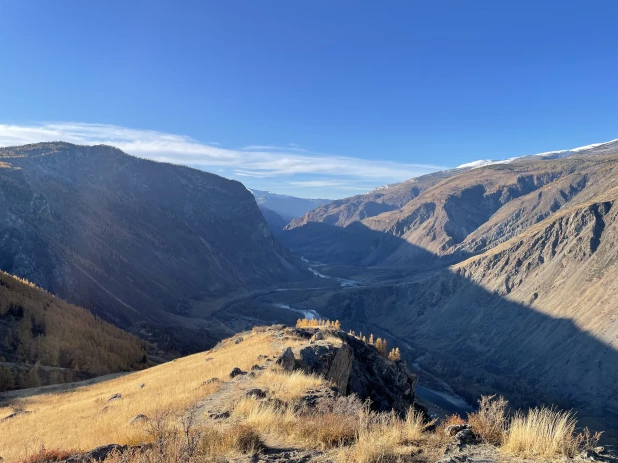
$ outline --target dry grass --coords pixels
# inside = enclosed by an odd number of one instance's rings
[[[522,457],[533,458],[553,459],[564,456],[569,457],[575,457],[581,450],[596,447],[600,438],[600,434],[591,434],[587,428],[581,433],[575,434],[577,422],[573,413],[569,411],[560,411],[544,407],[531,409],[526,415],[518,411],[511,420],[507,420],[506,413],[507,401],[501,397],[490,396],[480,398],[478,411],[469,415],[469,423],[474,433],[480,437],[484,442],[499,446],[505,452]]]
[[[433,424],[424,422],[424,417],[422,413],[411,408],[403,421],[394,414],[379,414],[366,411],[359,416],[359,427],[355,443],[349,447],[340,449],[336,460],[342,463],[354,461],[360,463],[383,463],[403,461],[404,456],[413,453],[418,449],[417,445],[421,443],[427,428]]]
[[[234,412],[234,417],[238,420],[260,433],[266,435],[274,436],[290,445],[311,448],[328,449],[353,442],[358,431],[358,421],[355,416],[357,409],[354,404],[349,408],[346,404],[346,409],[337,406],[337,399],[333,400],[334,409],[327,410],[299,408],[285,405],[281,406],[266,402],[259,402],[249,398],[244,398],[237,403]],[[347,402],[344,398],[343,402]]]
[[[574,456],[578,451],[581,445],[581,438],[575,434],[576,420],[572,412],[563,412],[545,408],[534,408],[526,415],[519,413],[512,419],[506,436],[503,448],[507,452],[526,457],[532,457],[553,458],[561,455]]]
[[[228,461],[226,457],[253,456],[264,446],[258,434],[248,426],[240,424],[216,426],[212,425],[196,427],[166,419],[161,422],[162,428],[150,436],[154,439],[149,445],[135,448],[125,453],[115,453],[104,459],[105,463],[202,463],[218,461]]]
[[[235,366],[247,371],[254,364],[259,363],[256,359],[258,354],[271,356],[278,352],[271,344],[271,337],[266,333],[254,333],[238,344],[229,341],[219,350],[194,355],[148,369],[109,380],[60,392],[24,397],[11,406],[0,407],[0,454],[7,462],[16,461],[36,453],[43,447],[52,449],[73,448],[84,450],[111,443],[133,443],[143,438],[143,429],[128,423],[135,415],[142,414],[152,417],[157,410],[181,411],[186,409],[203,398],[216,391],[218,384],[202,385],[207,380],[216,376],[224,381]],[[4,417],[12,413],[14,404],[31,412],[3,421]],[[121,399],[108,402],[111,394],[121,393]]]
[[[215,422],[203,419],[208,409],[197,407],[200,400],[217,391],[219,382],[203,384],[215,376],[224,381],[235,366],[247,371],[256,363],[258,354],[273,357],[284,347],[266,331],[255,330],[236,345],[233,338],[214,351],[188,357],[143,371],[70,390],[22,398],[14,407],[31,412],[0,422],[0,453],[8,463],[23,459],[28,463],[50,461],[69,452],[41,450],[75,448],[81,452],[107,443],[130,444],[133,449],[121,455],[112,455],[106,459],[106,463],[197,463],[226,460],[255,455],[268,442],[304,449],[320,449],[336,462],[381,463],[412,461],[421,450],[425,461],[438,460],[450,438],[444,436],[447,425],[464,423],[460,417],[450,417],[432,433],[427,431],[434,423],[426,423],[424,414],[411,408],[404,419],[393,413],[376,413],[356,397],[322,397],[310,408],[298,399],[312,390],[325,390],[327,383],[323,378],[298,371],[286,372],[273,365],[255,375],[226,386],[210,403],[225,396],[233,410],[229,418]],[[588,433],[575,435],[575,420],[572,414],[546,409],[533,409],[526,415],[519,414],[509,421],[506,417],[507,402],[502,398],[482,397],[477,412],[469,415],[469,423],[475,433],[486,442],[502,446],[503,451],[520,456],[548,459],[575,455],[582,447],[595,445],[599,438]],[[268,390],[271,397],[260,400],[245,396],[244,391],[254,386]],[[139,413],[150,417],[136,425],[128,422]],[[0,408],[0,419],[9,414],[13,408]],[[109,402],[110,395],[120,393],[122,398]],[[297,341],[290,338],[286,346]]]
[[[310,374],[306,374],[299,370],[291,372],[287,372],[281,369],[270,369],[262,372],[255,380],[257,385],[268,389],[278,398],[285,401],[293,401],[299,398],[305,394],[307,390],[314,389],[327,383],[323,378],[317,375]]]
[[[507,424],[506,409],[508,402],[502,397],[493,396],[483,396],[479,401],[479,407],[478,411],[468,415],[468,422],[473,432],[480,437],[483,442],[495,445],[501,445],[504,439]]]

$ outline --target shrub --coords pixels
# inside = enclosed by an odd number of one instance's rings
[[[296,328],[317,327],[333,328],[340,331],[341,325],[337,319],[333,322],[329,320],[323,319],[309,319],[303,318],[305,319],[298,319],[296,323]]]
[[[21,463],[41,463],[60,462],[79,452],[75,450],[71,451],[63,450],[49,450],[42,447],[36,454],[32,455],[21,461]]]
[[[479,407],[478,411],[468,415],[468,422],[473,432],[480,437],[482,441],[494,445],[501,445],[504,439],[507,422],[506,415],[506,409],[508,402],[501,396],[497,398],[493,395],[491,396],[482,396],[479,402]]]

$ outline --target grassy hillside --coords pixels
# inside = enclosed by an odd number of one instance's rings
[[[136,337],[99,319],[84,309],[64,302],[28,282],[0,271],[0,391],[71,381],[86,377],[142,368],[147,365],[146,344]]]
[[[54,461],[101,446],[117,444],[110,453],[111,446],[97,452],[97,458],[108,463],[166,462],[191,463],[229,461],[365,463],[408,462],[435,463],[447,452],[457,452],[463,459],[455,461],[520,462],[520,455],[537,460],[568,459],[595,445],[596,437],[577,434],[575,421],[571,415],[542,409],[508,418],[506,401],[486,398],[477,413],[471,415],[468,423],[456,416],[440,424],[429,420],[422,411],[409,405],[376,412],[375,407],[402,384],[402,376],[414,380],[399,360],[386,360],[377,348],[350,334],[326,327],[293,329],[276,326],[241,333],[210,350],[138,372],[65,386],[63,390],[46,388],[9,393],[0,405],[0,454],[7,463]],[[468,429],[466,439],[447,426],[457,424],[456,430]],[[363,377],[370,388],[360,393]],[[377,391],[381,381],[388,390]]]

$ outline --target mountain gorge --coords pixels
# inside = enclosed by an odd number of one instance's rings
[[[361,195],[324,204],[291,221],[276,237],[270,229],[281,229],[286,219],[257,200],[242,184],[196,170],[138,159],[106,146],[83,147],[59,142],[0,149],[0,267],[96,314],[178,355],[213,347],[215,341],[262,324],[279,323],[293,324],[298,317],[325,317],[342,322],[345,329],[375,333],[400,350],[422,385],[475,403],[482,394],[505,394],[516,408],[548,404],[576,409],[583,423],[607,430],[618,416],[618,366],[617,256],[618,224],[618,141],[554,156],[530,156],[508,162],[460,168],[427,175]],[[14,362],[21,354],[4,348]],[[18,322],[7,308],[13,327]]]
[[[577,408],[585,419],[602,420],[609,428],[617,416],[618,314],[616,309],[617,245],[618,145],[615,141],[558,157],[528,157],[505,163],[448,171],[437,181],[419,178],[419,190],[411,191],[412,180],[393,187],[387,198],[390,210],[349,221],[341,211],[362,209],[386,194],[384,190],[340,201],[339,205],[317,209],[289,225],[281,238],[293,251],[340,273],[366,276],[364,284],[323,294],[302,305],[359,327],[384,330],[394,341],[407,343],[407,358],[419,368],[448,381],[460,394],[472,401],[482,393],[503,393],[520,406],[547,403]]]
[[[273,211],[284,219],[286,223],[309,212],[311,210],[319,206],[330,203],[329,199],[312,199],[302,198],[274,193],[269,191],[250,189],[256,200],[259,206],[268,210]]]

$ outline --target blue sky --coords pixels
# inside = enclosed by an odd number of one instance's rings
[[[137,155],[193,165],[241,181],[250,187],[306,197],[343,197],[441,168],[450,167],[478,159],[500,159],[618,139],[618,1],[391,1],[387,2],[339,1],[108,1],[103,2],[0,0],[0,146],[58,138],[85,143],[108,142]]]

